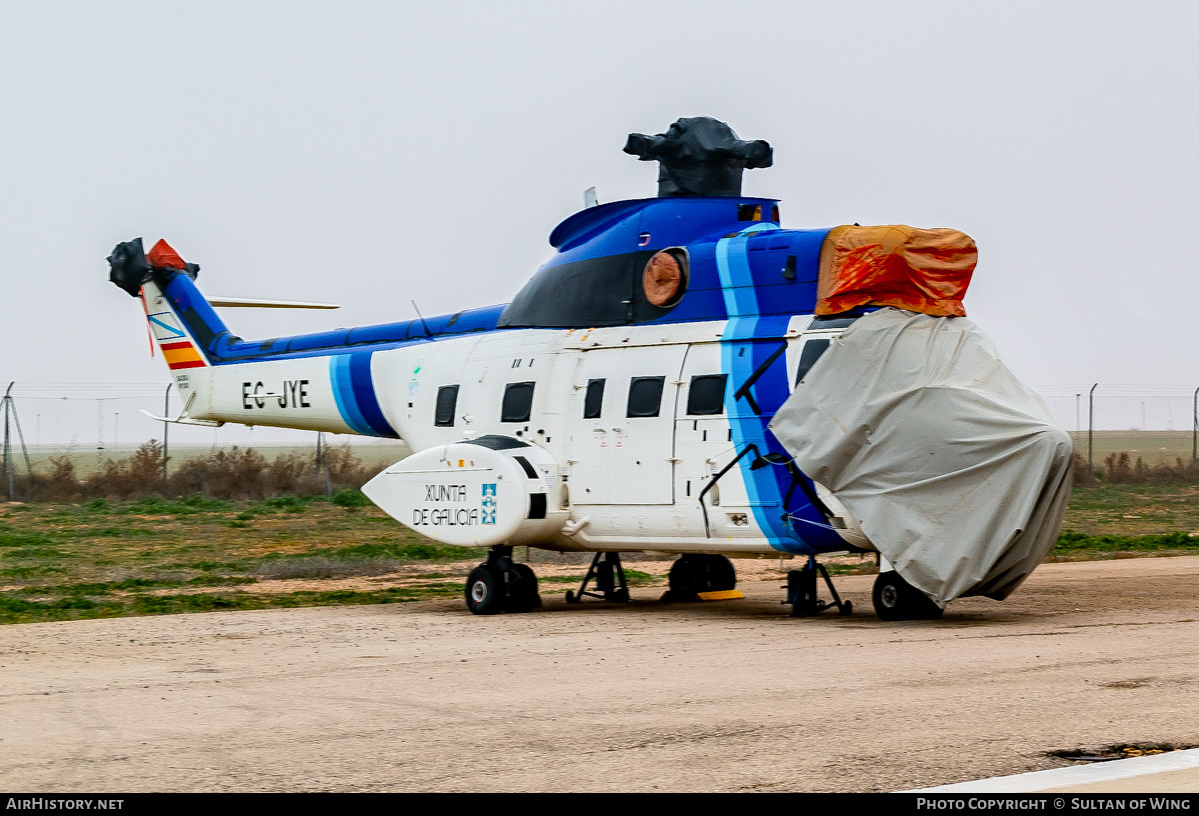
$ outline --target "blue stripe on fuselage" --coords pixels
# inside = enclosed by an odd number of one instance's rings
[[[729,321],[722,336],[722,369],[729,374],[725,403],[736,451],[741,452],[748,444],[755,444],[765,454],[763,429],[760,419],[741,401],[734,400],[733,395],[739,385],[751,376],[756,366],[753,341],[760,321],[758,305],[747,255],[748,235],[763,229],[778,229],[773,224],[757,224],[732,237],[723,238],[717,243],[715,255]],[[765,469],[767,478],[759,478],[759,471],[751,471],[752,456],[745,456],[739,464],[752,511],[759,527],[775,549],[789,552],[794,549],[793,536],[783,521],[782,496],[776,482]]]
[[[358,408],[351,381],[350,366],[350,355],[335,355],[330,357],[330,374],[332,389],[338,410],[343,420],[358,434],[371,435],[370,429]]]
[[[398,434],[390,425],[383,414],[374,389],[371,374],[371,364],[372,352],[358,352],[350,355],[350,371],[353,394],[363,417],[372,430],[373,435],[398,438]]]
[[[399,438],[397,434],[384,417],[373,387],[370,369],[372,352],[349,353],[330,356],[330,379],[337,407],[344,421],[358,434]]]
[[[717,242],[715,256],[729,319],[722,340],[722,369],[729,374],[725,404],[736,452],[740,453],[749,445],[755,445],[760,454],[785,452],[766,428],[774,412],[790,395],[785,358],[780,356],[757,381],[751,390],[762,412],[756,415],[746,399],[734,400],[733,393],[784,343],[789,318],[784,316],[762,317],[747,252],[749,235],[757,231],[778,228],[770,224],[760,224]],[[785,467],[769,466],[752,471],[753,455],[747,455],[738,463],[755,520],[772,547],[781,551],[803,554],[844,549],[839,537],[828,529],[822,514],[809,504],[789,510],[782,505],[790,483],[790,474]],[[815,526],[800,533],[792,521],[810,521]]]

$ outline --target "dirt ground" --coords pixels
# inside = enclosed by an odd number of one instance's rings
[[[633,603],[566,605],[556,587],[544,586],[545,607],[532,614],[471,617],[458,599],[378,606],[217,613],[0,626],[0,788],[53,791],[893,791],[1063,766],[1049,751],[1130,743],[1199,744],[1199,556],[1044,564],[1008,602],[968,599],[954,602],[939,622],[882,623],[870,611],[871,576],[842,576],[836,586],[856,607],[849,617],[787,618],[778,578],[759,568],[742,570],[744,600],[670,605],[659,602],[660,588],[633,589]]]

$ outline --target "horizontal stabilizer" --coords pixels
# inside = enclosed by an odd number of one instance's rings
[[[207,427],[220,427],[224,425],[225,421],[194,419],[184,413],[177,417],[173,418],[158,416],[145,409],[141,409],[140,413],[155,421],[175,424],[200,426]]]
[[[305,309],[336,309],[341,307],[335,304],[258,299],[238,298],[210,297],[208,301],[213,307],[248,308],[282,308]]]

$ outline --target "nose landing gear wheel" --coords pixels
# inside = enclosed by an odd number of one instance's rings
[[[490,548],[487,561],[470,572],[465,585],[465,599],[468,610],[476,615],[489,615],[501,612],[529,612],[542,606],[536,574],[528,565],[512,562],[512,547],[507,545]]]
[[[879,574],[874,584],[872,598],[875,611],[879,618],[885,621],[916,620],[934,620],[940,618],[944,610],[923,593],[904,580],[897,571],[887,571]]]

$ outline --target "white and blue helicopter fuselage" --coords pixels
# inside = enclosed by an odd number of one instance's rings
[[[566,329],[522,329],[473,333],[379,351],[356,351],[190,368],[173,372],[190,419],[397,437],[416,452],[493,436],[508,437],[534,450],[506,449],[539,460],[537,479],[555,530],[539,530],[532,545],[561,550],[708,552],[734,555],[831,552],[853,547],[871,549],[855,522],[829,493],[816,484],[817,495],[834,511],[832,519],[781,516],[791,476],[778,464],[750,469],[768,450],[762,435],[768,418],[733,399],[736,352],[728,353],[729,320],[672,325]],[[406,459],[381,474],[376,489],[383,509],[421,534],[450,543],[481,546],[495,545],[484,524],[460,525],[441,511],[462,509],[447,490],[426,491],[415,506],[406,506],[383,491],[388,473],[399,474]],[[797,380],[805,345],[819,352],[844,329],[823,327],[810,315],[791,316],[777,340],[787,348],[776,362],[790,384]],[[719,403],[698,392],[704,380],[721,380]],[[630,392],[638,387],[649,393],[650,407],[630,406]],[[463,479],[437,473],[437,485],[455,485]],[[519,410],[503,416],[506,392]],[[160,309],[165,299],[149,294],[150,307]],[[727,468],[751,444],[758,448]],[[589,392],[599,408],[587,412]]]
[[[783,230],[773,199],[713,198],[628,200],[584,209],[557,226],[549,240],[558,251],[509,304],[406,322],[255,341],[234,337],[194,285],[195,270],[163,266],[141,254],[140,240],[119,246],[111,258],[114,283],[143,299],[151,331],[162,350],[186,406],[180,421],[274,426],[401,439],[414,452],[370,480],[363,491],[385,511],[418,533],[448,543],[509,551],[512,545],[604,553],[640,551],[683,554],[686,567],[702,566],[699,586],[729,587],[733,570],[710,559],[725,556],[801,555],[874,549],[856,521],[830,493],[800,472],[766,426],[805,373],[858,314],[814,316],[821,242],[828,230]]]

